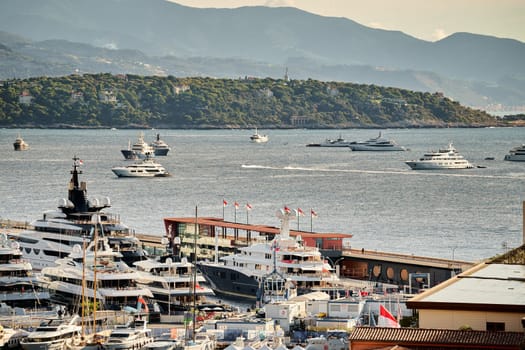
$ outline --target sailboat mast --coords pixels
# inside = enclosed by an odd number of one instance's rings
[[[197,236],[199,232],[198,217],[198,208],[196,205],[195,210],[195,219],[194,242],[194,250],[193,254],[194,258],[193,265],[193,293],[192,297],[193,301],[193,320],[192,339],[195,343],[196,320],[196,280],[197,258]]]
[[[81,304],[82,326],[82,338],[86,337],[85,336],[85,321],[86,299],[85,293],[86,285],[85,267],[86,263],[86,242],[84,238],[83,243],[83,261],[82,282],[82,287]]]
[[[99,219],[98,214],[96,214],[94,234],[94,243],[95,241],[94,250],[94,264],[93,287],[93,291],[94,295],[93,300],[93,329],[92,333],[95,334],[96,332],[96,320],[97,298],[97,262],[98,240],[98,225]]]

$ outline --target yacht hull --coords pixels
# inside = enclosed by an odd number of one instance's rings
[[[255,300],[257,299],[257,293],[259,289],[259,282],[253,277],[248,276],[236,270],[232,270],[222,265],[198,264],[199,269],[200,271],[216,294],[224,295],[239,298]]]

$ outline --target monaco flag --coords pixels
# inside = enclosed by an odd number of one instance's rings
[[[378,326],[381,327],[400,328],[400,325],[396,319],[384,306],[380,304],[379,309]]]
[[[228,204],[229,203],[225,200],[223,200],[223,207],[226,207]]]

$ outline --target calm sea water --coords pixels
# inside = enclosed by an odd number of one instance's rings
[[[163,218],[193,216],[197,205],[199,216],[221,217],[223,198],[231,204],[225,208],[225,219],[234,221],[233,202],[238,201],[237,221],[280,226],[274,212],[286,205],[292,208],[301,208],[308,214],[312,207],[319,215],[313,221],[313,230],[321,232],[340,232],[352,234],[352,246],[356,248],[468,260],[476,260],[490,257],[522,244],[522,203],[525,199],[525,163],[503,161],[503,157],[513,147],[525,142],[525,131],[518,128],[489,128],[485,129],[427,129],[383,130],[383,135],[409,148],[408,152],[353,152],[343,148],[311,148],[304,145],[340,136],[350,140],[362,140],[377,136],[377,130],[259,130],[270,135],[268,144],[250,144],[251,130],[144,130],[146,140],[152,141],[157,131],[173,148],[169,156],[157,158],[174,176],[167,178],[143,179],[119,179],[110,171],[113,166],[127,164],[119,151],[138,138],[138,130],[1,130],[0,159],[1,172],[0,177],[1,218],[30,221],[41,217],[43,211],[56,209],[59,199],[66,197],[73,155],[83,159],[82,180],[87,182],[89,197],[109,197],[113,204],[108,212],[120,214],[122,220],[137,232],[164,235]],[[446,146],[450,140],[471,163],[487,167],[457,171],[412,171],[403,162],[417,158],[427,151]],[[14,152],[12,144],[19,131],[32,148],[26,152]],[[310,231],[310,217],[300,217],[299,228]],[[244,207],[249,202],[253,208],[247,217]]]

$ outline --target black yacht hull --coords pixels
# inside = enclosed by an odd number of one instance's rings
[[[200,271],[216,294],[222,295],[232,298],[239,298],[251,300],[256,300],[258,296],[259,286],[259,282],[253,277],[248,276],[236,270],[229,269],[224,266],[209,265],[197,263]]]

